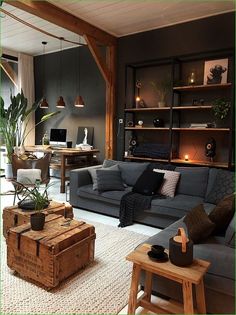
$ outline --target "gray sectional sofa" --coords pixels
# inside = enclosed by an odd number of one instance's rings
[[[184,227],[187,233],[186,227],[183,221],[183,217],[194,207],[202,202],[205,210],[208,214],[214,208],[215,204],[203,202],[213,187],[219,169],[204,167],[176,167],[175,171],[180,172],[180,179],[176,189],[176,193],[174,198],[159,199],[153,199],[149,210],[143,211],[139,213],[135,213],[134,221],[156,227],[164,228],[163,230],[147,240],[145,243],[162,245],[168,249],[170,237],[176,234],[178,227]],[[227,244],[226,240],[226,236],[212,236],[202,243],[194,245],[194,257],[207,260],[211,262],[211,266],[204,279],[205,285],[206,305],[208,313],[218,314],[235,313],[235,256],[234,243]],[[108,191],[100,193],[93,189],[91,175],[90,177],[89,169],[108,167],[117,163],[122,166],[123,176],[130,183],[134,183],[143,170],[141,166],[145,163],[136,163],[107,160],[103,165],[95,166],[88,168],[72,170],[70,174],[70,203],[75,207],[87,209],[96,212],[116,217],[119,217],[119,208],[121,197],[132,189],[132,186],[128,186],[124,191]],[[182,299],[181,287],[176,283],[161,277],[155,277],[153,284],[153,291],[161,295],[181,301]],[[230,238],[235,232],[235,216],[230,223]],[[144,284],[144,274],[141,283]]]
[[[174,198],[158,199],[153,198],[151,205],[151,209],[136,213],[133,221],[157,227],[164,228],[181,218],[196,205],[203,203],[206,210],[209,211],[214,208],[214,204],[204,203],[204,198],[211,189],[217,173],[217,169],[211,169],[207,167],[176,167],[175,171],[180,172],[180,179],[176,190],[176,194]],[[96,190],[93,190],[92,181],[89,171],[90,168],[97,169],[102,168],[102,165],[70,171],[70,203],[75,207],[86,209],[96,212],[116,217],[119,217],[119,209],[121,197],[132,189],[132,186],[128,186],[124,191],[107,191],[100,193]],[[135,183],[137,178],[142,172],[144,163],[140,163],[105,160],[103,166],[108,167],[117,163],[122,166],[123,177],[128,179],[130,183]],[[145,163],[146,167],[151,163]]]

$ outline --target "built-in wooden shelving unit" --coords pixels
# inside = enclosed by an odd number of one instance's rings
[[[189,92],[195,91],[199,91],[217,89],[223,89],[231,87],[232,83],[227,83],[223,84],[219,84],[201,85],[197,85],[183,86],[173,87],[173,90],[176,91],[191,91]]]

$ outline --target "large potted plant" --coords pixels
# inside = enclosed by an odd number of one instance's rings
[[[28,126],[31,116],[36,110],[41,102],[36,102],[28,109],[28,102],[24,95],[22,89],[20,94],[19,92],[16,96],[10,96],[11,103],[7,109],[4,108],[4,100],[0,96],[0,132],[3,138],[4,143],[6,147],[7,163],[11,165],[11,157],[15,146],[23,147],[26,138],[35,128],[35,127],[49,119],[59,113],[61,111],[51,112],[43,116],[37,124],[32,128],[28,130]],[[6,178],[12,177],[11,175],[7,176],[6,173]]]

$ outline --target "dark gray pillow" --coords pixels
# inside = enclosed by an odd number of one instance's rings
[[[107,168],[115,165],[118,165],[118,163],[122,162],[120,161],[108,159],[105,159],[102,166],[103,168]]]
[[[123,162],[118,164],[121,174],[123,181],[129,186],[134,186],[137,180],[141,175],[147,167],[149,164],[150,163],[145,163],[127,162]]]
[[[88,169],[89,172],[91,176],[93,184],[93,190],[97,190],[98,189],[97,178],[97,170],[99,169],[95,168],[90,168],[92,169]],[[119,171],[118,165],[114,165],[110,167],[107,167],[105,170]],[[102,169],[104,170],[104,168],[99,168]]]
[[[228,226],[227,230],[226,231],[225,238],[224,240],[226,245],[233,248],[235,247],[235,215],[234,215],[231,221]]]
[[[180,173],[180,178],[176,191],[178,194],[182,194],[194,196],[205,197],[207,187],[209,168],[207,167],[177,167],[176,166],[175,171]]]
[[[234,172],[232,172],[225,170],[219,170],[217,174],[212,188],[208,195],[206,196],[205,201],[211,203],[216,204],[227,195],[233,194],[234,190]]]
[[[112,170],[98,169],[96,173],[97,173],[97,188],[99,192],[106,191],[118,190],[121,191],[125,190],[121,176],[121,172],[120,171]]]

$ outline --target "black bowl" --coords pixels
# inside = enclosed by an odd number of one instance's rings
[[[162,256],[164,252],[165,248],[163,246],[159,245],[152,245],[151,248],[151,250],[155,255]]]

